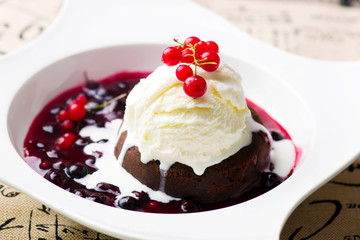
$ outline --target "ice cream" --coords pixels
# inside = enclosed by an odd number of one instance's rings
[[[123,125],[118,136],[126,130],[127,136],[118,159],[121,161],[126,151],[133,146],[137,146],[141,154],[141,160],[144,164],[154,159],[160,160],[160,169],[167,170],[176,162],[190,166],[197,175],[203,174],[206,168],[218,163],[239,151],[243,147],[250,144],[252,139],[252,132],[261,129],[265,132],[268,132],[263,126],[254,121],[247,106],[241,83],[241,77],[233,68],[226,64],[221,64],[215,72],[210,73],[199,69],[198,74],[206,79],[208,88],[204,96],[195,99],[186,95],[182,88],[182,83],[176,78],[175,73],[176,66],[168,66],[164,65],[159,67],[145,79],[141,80],[130,93],[127,99]]]

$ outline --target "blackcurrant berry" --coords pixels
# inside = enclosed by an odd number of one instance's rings
[[[88,173],[89,172],[88,167],[81,163],[77,163],[68,167],[66,171],[68,175],[72,178],[81,178],[85,177]]]
[[[138,206],[138,199],[137,201],[134,197],[128,196],[127,196],[120,198],[118,201],[118,206],[121,208],[129,210],[135,210]]]

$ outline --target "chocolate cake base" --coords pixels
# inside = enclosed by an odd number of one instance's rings
[[[160,164],[159,160],[153,160],[145,164],[140,161],[141,155],[136,146],[129,148],[125,154],[122,165],[125,169],[142,183],[154,190],[161,190],[171,196],[179,198],[189,198],[204,203],[213,203],[241,195],[259,182],[261,177],[261,173],[269,167],[270,161],[269,155],[271,146],[270,141],[266,133],[261,131],[252,133],[252,140],[251,144],[241,149],[235,154],[215,165],[208,167],[202,175],[196,175],[191,167],[178,163],[173,164],[168,171],[162,171],[158,168]],[[120,137],[115,150],[116,158],[118,156],[128,133],[124,132]],[[253,113],[254,117],[258,117]]]

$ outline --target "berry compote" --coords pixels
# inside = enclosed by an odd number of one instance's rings
[[[157,213],[185,213],[212,210],[240,203],[265,193],[285,180],[271,171],[263,173],[260,183],[242,196],[214,204],[204,204],[188,199],[175,200],[165,203],[151,199],[146,191],[134,191],[132,196],[122,196],[119,187],[106,182],[100,182],[94,187],[90,189],[81,184],[77,180],[97,171],[96,161],[102,156],[103,152],[95,152],[89,155],[83,151],[84,147],[94,142],[88,137],[81,137],[79,131],[86,126],[92,125],[99,127],[104,127],[106,123],[116,119],[122,119],[125,107],[126,96],[140,79],[147,76],[149,72],[121,72],[98,81],[86,80],[84,84],[68,90],[56,97],[44,107],[34,120],[24,141],[24,149],[25,161],[36,171],[54,184],[77,195],[96,202],[123,209]],[[265,125],[270,131],[274,141],[279,141],[290,138],[287,132],[263,110],[249,100],[247,104],[258,112]],[[105,142],[109,139],[102,139],[97,142]]]

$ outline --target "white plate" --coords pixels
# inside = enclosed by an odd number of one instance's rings
[[[3,106],[0,110],[1,129],[0,144],[4,156],[0,160],[0,180],[7,183],[39,200],[78,222],[97,230],[116,237],[142,239],[278,239],[283,224],[290,213],[306,196],[337,173],[353,160],[360,151],[360,66],[359,62],[341,63],[316,61],[291,55],[262,43],[246,35],[221,18],[194,3],[186,1],[140,1],[98,0],[72,0],[66,1],[57,21],[48,31],[28,47],[0,59],[0,75],[3,80],[3,86],[0,97]],[[231,63],[244,76],[244,88],[247,96],[264,108],[288,130],[297,145],[301,146],[304,152],[301,162],[292,176],[278,187],[259,197],[238,205],[214,211],[190,214],[154,214],[134,212],[109,207],[86,200],[69,193],[48,182],[27,166],[21,157],[23,140],[33,117],[49,99],[66,88],[76,85],[82,78],[82,71],[87,70],[91,77],[99,78],[120,70],[153,70],[160,62],[160,56],[165,42],[171,45],[171,38],[178,34],[183,38],[192,35],[219,42],[224,61]]]

